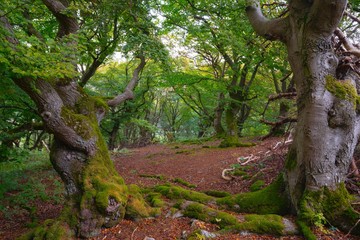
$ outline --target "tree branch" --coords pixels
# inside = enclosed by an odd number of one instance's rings
[[[293,122],[297,122],[297,119],[293,118],[289,118],[291,117],[287,118],[286,118],[282,120],[276,122],[272,122],[264,119],[261,119],[260,122],[265,123],[263,124],[274,126],[278,126],[282,125],[286,123]]]
[[[67,0],[62,0],[61,2],[56,0],[42,0],[43,2],[56,18],[59,24],[59,27],[57,35],[58,38],[62,38],[62,37],[70,34],[75,33],[78,31],[79,27],[75,14],[71,14],[71,15],[66,11],[69,4]]]
[[[260,7],[259,1],[255,0],[247,0],[248,5],[246,8],[246,12],[251,24],[256,32],[260,35],[264,37],[269,40],[279,40],[285,43],[286,39],[287,23],[287,18],[281,18],[269,20],[263,14]]]
[[[337,27],[343,15],[345,9],[347,5],[347,0],[338,0],[334,1],[324,0],[314,0],[313,3],[309,17],[309,27],[313,32],[322,33],[327,35],[331,35]]]
[[[356,56],[356,57],[360,57],[360,49],[356,48],[346,37],[342,31],[338,28],[334,31],[334,34],[338,37],[340,41],[344,46],[347,51],[348,52]]]
[[[129,99],[133,99],[134,95],[133,91],[135,87],[139,80],[140,76],[140,72],[142,71],[146,64],[145,58],[146,57],[142,56],[137,57],[140,59],[140,63],[134,71],[133,74],[132,78],[125,89],[125,91],[117,96],[111,100],[108,101],[108,106],[113,107],[114,107],[120,104]]]

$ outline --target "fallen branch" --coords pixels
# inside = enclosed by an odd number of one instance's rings
[[[297,122],[297,120],[298,119],[294,118],[288,117],[290,118],[286,118],[280,121],[274,122],[269,121],[264,119],[262,119],[259,121],[265,124],[273,126],[277,126],[282,125],[286,123]]]
[[[297,96],[297,93],[295,92],[289,92],[285,93],[280,93],[276,95],[270,95],[268,99],[268,101],[272,101],[283,98],[293,98]]]

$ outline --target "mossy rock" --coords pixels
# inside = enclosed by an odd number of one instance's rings
[[[216,224],[222,229],[226,231],[238,232],[241,231],[248,231],[260,234],[287,235],[297,233],[293,229],[296,227],[292,223],[292,227],[287,229],[284,224],[285,220],[284,218],[278,215],[272,214],[260,215],[254,214],[246,215],[243,221],[239,222],[238,217],[226,212],[217,210],[207,206],[199,203],[189,202],[184,202],[181,207],[183,210],[184,216],[197,219],[202,221],[211,223]]]

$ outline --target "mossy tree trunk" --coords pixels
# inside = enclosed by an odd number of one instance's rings
[[[332,225],[348,230],[354,226],[359,215],[352,210],[343,185],[359,135],[359,125],[358,86],[359,76],[351,71],[340,74],[341,68],[339,57],[334,51],[331,38],[341,19],[347,3],[347,0],[330,1],[314,0],[316,1],[296,0],[289,2],[289,15],[284,18],[269,20],[262,16],[258,1],[252,1],[247,9],[248,16],[257,33],[271,40],[279,40],[286,44],[288,51],[288,58],[292,68],[297,92],[298,121],[293,145],[290,150],[286,165],[286,177],[289,194],[294,210],[300,215],[300,220],[309,225],[314,224],[313,217],[317,214],[323,214]],[[332,213],[330,204],[334,204],[336,211]]]
[[[61,177],[64,183],[66,191],[66,202],[65,211],[62,220],[68,225],[68,229],[78,236],[83,237],[90,237],[98,234],[102,226],[110,227],[124,217],[127,200],[127,187],[122,179],[117,173],[109,156],[106,144],[101,135],[98,124],[106,109],[106,103],[98,99],[87,96],[78,85],[73,82],[60,86],[53,86],[49,83],[41,80],[30,80],[17,82],[32,98],[36,103],[47,128],[54,136],[54,141],[51,151],[51,161],[55,169]],[[34,85],[37,91],[33,91]]]
[[[59,219],[52,221],[46,221],[42,226],[27,237],[37,239],[68,239],[74,236],[85,238],[94,236],[100,233],[101,227],[110,227],[122,220],[128,208],[136,212],[132,206],[134,200],[127,200],[130,191],[115,169],[109,155],[107,147],[99,129],[99,124],[109,107],[114,107],[123,102],[134,97],[133,91],[139,79],[139,75],[145,65],[145,58],[139,53],[140,62],[124,92],[107,102],[95,97],[91,97],[85,93],[74,77],[61,77],[45,80],[41,77],[37,77],[32,73],[29,78],[13,73],[13,81],[26,92],[35,103],[39,114],[42,118],[46,130],[55,137],[51,148],[50,159],[55,169],[59,174],[64,183],[66,191],[66,204],[64,210]],[[68,69],[76,69],[77,63],[77,57],[72,55],[78,47],[77,38],[79,26],[76,14],[69,10],[70,3],[65,0],[42,0],[43,4],[54,16],[58,24],[58,32],[55,40],[61,45],[66,45],[67,53],[63,53],[63,58],[57,60],[69,65]],[[5,38],[14,52],[21,50],[21,42],[17,39],[10,21],[4,16],[0,16],[0,26],[2,30],[6,30],[7,34]],[[137,206],[146,209],[145,205],[138,200]],[[130,195],[137,195],[134,191]],[[88,79],[94,72],[86,77]]]
[[[220,93],[218,96],[218,103],[215,109],[214,120],[214,124],[213,122],[215,132],[215,136],[219,137],[220,138],[224,136],[225,135],[225,131],[222,125],[222,118],[224,110],[224,105],[225,107],[224,101],[224,97],[225,99],[224,93]]]
[[[225,140],[221,144],[222,147],[240,146],[241,144],[239,138],[243,129],[243,125],[247,119],[250,114],[251,109],[247,102],[247,101],[251,100],[250,96],[250,88],[255,79],[259,68],[263,60],[260,60],[252,69],[251,60],[248,60],[241,69],[238,65],[233,62],[228,60],[232,70],[232,80],[228,87],[228,90],[230,99],[228,104],[225,108],[225,113],[226,133]]]

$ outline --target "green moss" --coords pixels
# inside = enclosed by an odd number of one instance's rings
[[[245,216],[245,222],[241,223],[240,225],[240,229],[258,233],[261,234],[267,233],[268,234],[282,235],[284,230],[284,225],[282,221],[282,217],[278,215],[271,214],[263,215],[250,214]]]
[[[244,177],[249,175],[244,171],[241,169],[236,169],[232,171],[232,175],[235,176],[243,176]]]
[[[149,193],[146,198],[148,201],[149,203],[150,201],[151,206],[156,207],[163,207],[165,204],[164,200],[161,197],[163,196],[159,193],[155,193],[151,192],[153,193]]]
[[[89,140],[90,138],[94,136],[95,132],[94,133],[92,121],[95,121],[86,116],[79,114],[75,113],[74,111],[68,108],[64,107],[62,107],[61,116],[66,124],[66,125],[70,127],[79,135],[85,140]]]
[[[98,111],[101,109],[102,111],[107,112],[109,111],[109,107],[105,100],[103,98],[99,97],[91,96],[83,92],[82,95],[82,96],[76,104],[76,106],[75,106],[77,111],[82,113],[86,115],[97,112]]]
[[[202,240],[206,239],[203,235],[201,231],[201,229],[198,229],[194,231],[187,237],[187,240]]]
[[[220,148],[237,147],[251,147],[256,145],[255,143],[249,142],[241,142],[238,137],[230,136],[228,136],[221,142],[219,146]]]
[[[305,191],[299,205],[300,210],[298,216],[299,214],[299,220],[302,224],[304,229],[307,229],[303,226],[316,226],[320,228],[330,222],[334,226],[335,226],[342,230],[347,231],[356,224],[359,218],[359,214],[355,211],[353,209],[351,205],[351,201],[353,198],[347,191],[344,184],[340,184],[334,191],[326,187],[321,188],[320,190],[314,191]],[[351,233],[360,233],[360,227],[355,227]]]
[[[226,212],[217,210],[209,207],[202,204],[196,203],[190,203],[185,207],[184,211],[184,216],[201,220],[201,221],[213,223],[218,225],[222,229],[232,231],[247,230],[253,232],[262,234],[265,233],[278,235],[282,235],[284,230],[284,225],[282,221],[282,217],[277,215],[272,214],[264,215],[257,215],[253,214],[245,216],[245,222],[239,222],[236,216],[230,214]]]
[[[177,186],[167,185],[162,185],[154,187],[154,190],[171,199],[184,199],[188,200],[202,203],[206,203],[212,201],[214,198],[203,193],[198,192],[185,189]]]
[[[257,181],[253,183],[250,187],[250,191],[254,192],[260,190],[265,184],[266,183],[262,180],[257,180]]]
[[[74,232],[70,229],[66,223],[60,221],[54,220],[46,220],[42,225],[36,228],[30,232],[17,239],[22,240],[35,240],[39,239],[44,240],[65,240],[72,239],[74,236]]]
[[[282,174],[274,181],[274,182],[267,187],[261,190],[255,192],[243,193],[219,199],[217,199],[217,203],[225,206],[232,210],[240,212],[248,212],[262,214],[278,214],[282,215],[288,213],[290,207],[290,203],[287,196],[285,192],[285,185]]]
[[[184,186],[191,188],[196,188],[197,186],[186,181],[180,178],[174,178],[173,181],[174,183],[178,183]]]
[[[317,238],[315,234],[313,233],[308,225],[302,221],[298,220],[297,223],[298,227],[299,225],[300,230],[304,236],[307,240],[316,240]]]
[[[93,136],[96,140],[96,144],[97,150],[95,154],[89,158],[87,165],[83,172],[83,189],[84,193],[80,201],[80,209],[92,209],[94,201],[98,211],[102,214],[106,215],[106,209],[108,206],[110,199],[113,199],[122,206],[119,213],[121,218],[124,217],[126,204],[128,200],[128,190],[122,178],[118,174],[114,167],[113,163],[110,158],[106,144],[101,134],[96,119],[92,123],[92,128],[94,132]]]
[[[166,177],[162,175],[158,175],[146,174],[141,174],[138,176],[145,178],[151,178],[158,179],[164,181],[162,180],[166,180]]]
[[[327,90],[338,98],[349,101],[353,103],[354,109],[360,102],[360,98],[357,93],[356,89],[349,80],[342,80],[340,81],[336,79],[332,76],[327,74],[326,78],[326,82],[325,86]]]
[[[218,225],[223,229],[235,229],[239,228],[239,223],[236,217],[228,213],[216,210],[199,203],[190,203],[184,210],[184,216],[188,217],[193,218],[207,222],[213,223]]]
[[[291,147],[288,152],[287,155],[285,163],[285,168],[288,170],[292,170],[296,168],[297,162],[297,153],[296,148],[292,147]]]
[[[207,190],[209,191],[204,191],[204,193],[210,196],[217,197],[217,198],[221,198],[231,196],[231,194],[227,192],[223,191]]]
[[[141,193],[140,194],[141,191],[139,187],[135,185],[129,185],[129,193],[128,202],[126,208],[126,214],[125,216],[126,218],[135,220],[148,217],[150,216],[154,216],[158,214],[158,210],[149,206],[149,205],[144,199]]]

